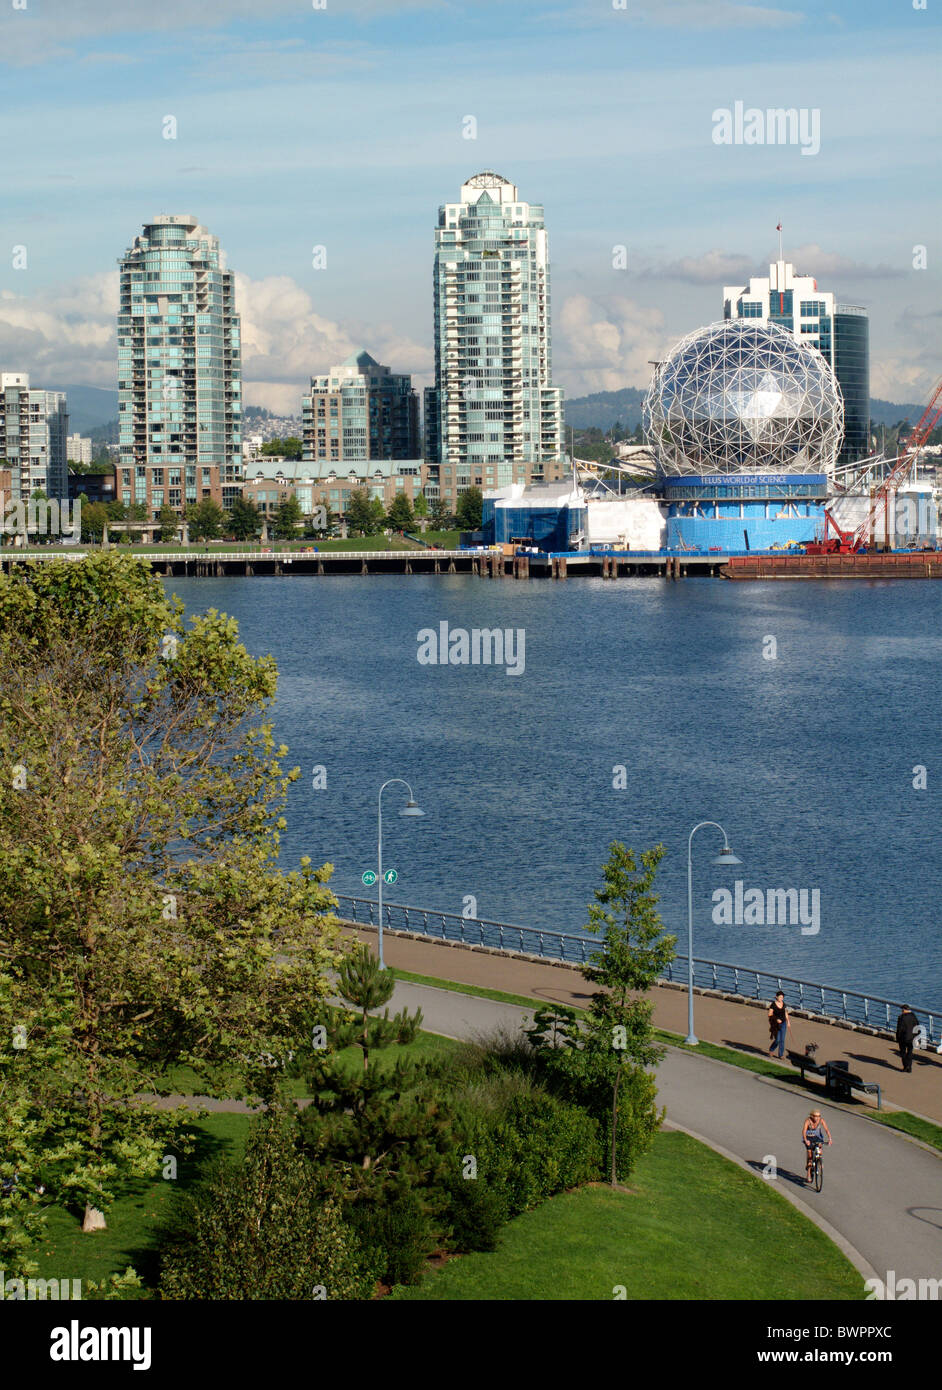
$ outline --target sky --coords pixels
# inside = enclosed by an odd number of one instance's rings
[[[782,221],[785,259],[871,316],[871,392],[887,400],[920,402],[942,374],[942,232],[939,167],[942,0],[778,0],[198,0],[0,0],[0,369],[29,371],[34,384],[116,386],[117,262],[145,222],[163,213],[191,213],[219,238],[238,288],[246,403],[297,415],[303,385],[360,346],[421,387],[432,380],[432,259],[437,211],[472,174],[491,168],[516,184],[521,199],[545,206],[552,266],[554,379],[569,396],[649,384],[650,364],[683,334],[722,317],[722,287],[769,271]],[[792,107],[819,124],[819,145],[717,143],[718,111],[732,111]],[[314,268],[313,247],[325,247],[326,265]]]

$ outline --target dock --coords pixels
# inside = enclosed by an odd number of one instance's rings
[[[539,552],[504,553],[499,550],[445,549],[330,551],[261,549],[238,551],[191,548],[183,552],[121,551],[145,560],[163,578],[193,577],[204,578],[348,575],[419,575],[470,574],[489,579],[541,579],[596,578],[609,579],[649,577],[675,581],[693,577],[723,578],[732,580],[837,579],[913,579],[942,578],[942,551],[815,555],[742,552],[589,551],[550,554]],[[81,559],[86,551],[48,548],[28,551],[7,548],[0,550],[0,573],[11,573],[15,565],[61,558]]]

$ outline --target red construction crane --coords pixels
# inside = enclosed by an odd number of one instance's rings
[[[940,379],[922,415],[907,440],[892,471],[875,492],[867,516],[853,534],[851,549],[857,551],[864,545],[881,505],[888,506],[888,494],[912,465],[919,451],[942,416],[942,381]]]

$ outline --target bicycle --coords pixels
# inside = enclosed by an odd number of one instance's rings
[[[811,1146],[811,1176],[816,1192],[821,1192],[823,1184],[823,1170],[822,1141],[814,1140]]]

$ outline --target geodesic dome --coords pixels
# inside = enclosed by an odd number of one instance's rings
[[[784,472],[831,473],[843,435],[843,401],[836,378],[823,355],[777,324],[753,324],[743,320],[727,320],[705,327],[684,337],[657,368],[644,403],[644,434],[657,459],[661,475],[686,475]]]

